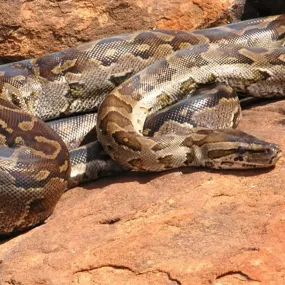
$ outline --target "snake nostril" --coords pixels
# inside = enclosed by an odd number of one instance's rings
[[[239,154],[244,154],[246,151],[246,149],[242,146],[238,146],[237,150]]]
[[[269,148],[270,151],[276,153],[280,153],[281,151],[280,147],[276,144],[271,144],[271,148]]]

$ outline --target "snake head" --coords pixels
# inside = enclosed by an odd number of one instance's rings
[[[219,169],[241,169],[264,168],[274,166],[281,155],[281,151],[278,145],[263,141],[253,136],[238,130],[229,129],[225,130],[209,131],[203,129],[202,133],[209,132],[209,133],[204,139],[201,148],[202,155],[204,158],[203,166]]]

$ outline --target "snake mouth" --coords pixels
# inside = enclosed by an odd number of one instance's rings
[[[261,141],[255,141],[255,143],[246,143],[240,144],[231,143],[233,144],[228,143],[228,149],[225,144],[219,146],[224,146],[224,149],[214,149],[208,150],[207,158],[204,162],[204,166],[213,168],[218,169],[251,169],[266,168],[274,166],[282,155],[282,153],[278,145]]]
[[[273,144],[269,144],[266,148],[263,148],[259,150],[249,150],[244,153],[241,157],[239,155],[233,159],[236,163],[237,164],[233,164],[231,168],[252,169],[274,167],[277,162],[282,155],[282,153],[280,149],[277,145]]]
[[[265,167],[269,167],[274,166],[281,156],[282,154],[281,150],[278,145],[269,143],[270,144],[268,144],[264,146],[260,146],[260,149],[259,149],[256,154],[254,151],[249,154],[248,158],[248,162],[250,163],[254,163],[260,168]]]
[[[275,165],[280,158],[281,158],[283,154],[281,150],[279,149],[276,154],[276,155],[272,157],[271,161],[271,165]]]

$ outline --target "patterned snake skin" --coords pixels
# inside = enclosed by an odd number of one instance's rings
[[[87,160],[86,152],[93,148],[101,163],[94,166],[103,169],[106,161],[110,170],[114,167],[145,171],[157,171],[184,166],[203,166],[217,168],[245,168],[266,167],[274,165],[280,156],[279,147],[233,129],[219,130],[210,129],[199,121],[210,120],[207,112],[213,110],[214,116],[219,117],[223,127],[235,126],[240,113],[235,92],[261,97],[285,96],[284,76],[285,50],[284,46],[285,24],[285,15],[261,18],[215,28],[191,32],[154,30],[116,36],[83,44],[77,47],[38,58],[0,66],[1,97],[0,102],[0,235],[27,229],[45,220],[52,212],[57,202],[70,182],[70,169]],[[92,123],[88,128],[101,143],[106,153],[94,142],[91,148],[81,147],[69,156],[68,147],[59,135],[41,120],[49,120],[89,111],[98,112],[96,132],[94,128],[96,117],[88,115]],[[196,106],[204,102],[187,120],[187,106],[195,92]],[[233,96],[218,98],[209,87],[213,86],[227,92]],[[227,116],[220,116],[224,106],[232,106]],[[204,92],[217,99],[210,101],[204,100]],[[60,124],[68,128],[71,118]],[[70,140],[69,148],[78,147]],[[74,127],[73,134],[82,132]],[[170,105],[167,110],[158,111]],[[146,118],[150,125],[144,125]],[[199,122],[194,123],[195,116]]]

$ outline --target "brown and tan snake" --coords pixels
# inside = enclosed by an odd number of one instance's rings
[[[0,114],[0,235],[25,230],[42,222],[51,214],[58,200],[76,175],[78,168],[83,168],[84,175],[96,176],[105,171],[120,171],[125,168],[142,171],[161,171],[167,169],[188,166],[200,166],[227,169],[268,167],[274,165],[280,156],[279,147],[234,129],[240,116],[240,109],[236,93],[243,93],[257,97],[285,96],[285,50],[284,46],[285,24],[285,15],[251,20],[215,28],[191,32],[154,30],[121,35],[83,44],[79,46],[38,58],[0,66],[0,83],[1,87]],[[73,144],[73,139],[89,132],[94,141],[97,136],[99,141],[70,151],[79,144]],[[59,124],[61,128],[58,134],[42,121],[54,119],[67,116]],[[93,174],[86,170],[87,159],[91,161]],[[73,118],[67,117],[73,114],[86,112],[91,113]],[[51,122],[51,127],[57,130],[57,123]],[[66,139],[64,127],[68,134]]]

